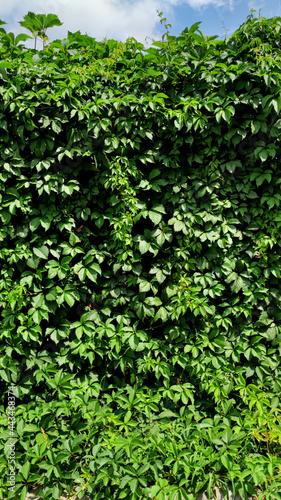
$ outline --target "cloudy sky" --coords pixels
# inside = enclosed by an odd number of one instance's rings
[[[50,13],[57,14],[64,26],[48,30],[50,39],[65,38],[68,30],[74,32],[79,30],[101,41],[105,37],[123,41],[132,36],[143,43],[149,43],[153,39],[160,39],[165,30],[159,21],[157,12],[162,12],[172,26],[170,33],[177,36],[185,27],[189,27],[194,23],[201,21],[200,29],[207,35],[216,35],[221,39],[226,33],[229,37],[246,19],[252,8],[257,11],[256,16],[260,15],[267,18],[281,15],[281,0],[0,0],[0,19],[8,23],[5,29],[15,33],[26,32],[18,23],[28,11],[45,14]]]

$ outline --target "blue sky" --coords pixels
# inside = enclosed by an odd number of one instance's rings
[[[5,0],[0,0],[0,19],[7,22],[6,29],[15,33],[26,32],[18,23],[28,11],[39,13],[56,13],[63,24],[61,28],[53,28],[49,30],[50,40],[67,37],[67,31],[80,31],[101,40],[105,37],[123,41],[130,36],[135,37],[138,41],[150,43],[152,39],[160,39],[164,29],[159,20],[157,10],[162,12],[172,26],[170,33],[177,36],[184,28],[201,21],[200,29],[207,35],[216,35],[222,39],[227,31],[227,36],[231,35],[246,19],[251,9],[255,9],[262,16],[268,18],[281,15],[281,0]]]

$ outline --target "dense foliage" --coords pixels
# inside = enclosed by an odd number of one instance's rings
[[[190,499],[201,490],[231,486],[244,498],[261,492],[261,498],[280,499],[281,461],[280,391],[281,387],[281,285],[280,198],[281,18],[257,19],[252,16],[227,40],[203,36],[198,23],[175,37],[168,34],[147,49],[132,38],[123,43],[112,40],[97,41],[89,36],[69,32],[67,39],[50,42],[43,50],[27,49],[21,43],[28,35],[15,36],[1,28],[0,65],[0,125],[1,129],[0,214],[1,393],[1,498],[24,498],[33,486],[39,487],[42,499],[59,498],[63,490],[85,492],[94,500],[151,498]],[[10,385],[16,385],[16,460],[18,469],[15,492],[7,490],[7,397]]]

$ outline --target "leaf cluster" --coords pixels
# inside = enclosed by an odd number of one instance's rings
[[[197,23],[176,37],[168,35],[147,49],[133,38],[123,43],[111,39],[100,42],[78,32],[50,43],[41,52],[18,45],[22,38],[7,37],[1,30],[0,65],[0,211],[1,405],[1,463],[0,498],[23,498],[36,486],[42,499],[59,498],[63,490],[97,500],[126,498],[189,499],[206,489],[211,497],[213,486],[231,487],[244,498],[259,493],[278,500],[281,470],[280,403],[280,357],[281,335],[280,291],[281,221],[280,192],[280,19],[255,19],[251,16],[228,40],[204,36]],[[12,384],[18,397],[15,413],[17,473],[15,491],[6,489],[9,466],[7,395]],[[33,22],[34,36],[44,31],[34,23],[44,21],[44,30],[58,21],[53,17],[33,18],[30,12],[23,23]]]

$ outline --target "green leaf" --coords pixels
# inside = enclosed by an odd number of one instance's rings
[[[102,273],[101,268],[98,263],[91,263],[91,264],[90,268],[101,275]]]
[[[92,281],[96,283],[97,279],[97,275],[96,271],[92,269],[92,266],[91,268],[87,268],[86,271],[86,276]]]
[[[236,167],[240,167],[241,166],[241,162],[239,161],[230,161],[226,163],[226,167],[228,171],[232,174],[235,172]]]
[[[20,41],[26,41],[27,39],[31,39],[32,37],[26,34],[20,33],[22,34],[17,35],[15,39],[15,44],[18,45]]]
[[[178,232],[179,231],[183,231],[181,230],[185,229],[185,223],[182,221],[179,220],[175,222],[174,226],[174,230]]]
[[[44,14],[40,16],[40,21],[41,19],[42,25],[46,28],[48,28],[56,26],[60,26],[64,23],[61,22],[56,14],[50,14],[44,15]],[[39,18],[39,15],[38,16]]]
[[[222,456],[221,457],[221,461],[224,466],[227,470],[231,470],[232,466],[232,462],[230,460],[228,456],[224,455]]]
[[[159,283],[163,283],[165,281],[166,277],[166,273],[164,271],[160,270],[159,269],[156,273],[156,278]]]
[[[132,416],[132,412],[131,411],[127,411],[124,417],[124,422],[125,424],[129,422]]]
[[[35,323],[39,325],[42,319],[42,314],[40,310],[36,310],[33,315],[32,318]]]
[[[149,282],[142,282],[139,284],[139,288],[140,292],[146,292],[150,290],[151,286]]]
[[[33,424],[27,424],[24,428],[24,432],[39,432],[40,430],[40,429],[37,425]]]
[[[241,276],[238,276],[233,283],[232,282],[231,289],[236,293],[237,293],[242,289],[244,288],[244,284],[243,280]]]
[[[51,124],[53,131],[57,134],[58,134],[62,131],[62,127],[60,122],[56,121],[52,121]]]
[[[33,297],[32,298],[32,305],[34,308],[38,308],[41,307],[44,301],[44,297],[42,293],[41,293]]]
[[[156,238],[156,240],[157,244],[161,247],[164,243],[166,239],[164,234],[161,232]]]
[[[142,254],[147,253],[145,252],[149,251],[150,247],[150,243],[144,240],[141,240],[139,243],[139,249],[141,253]]]
[[[64,298],[67,303],[70,307],[74,307],[73,306],[75,302],[75,299],[72,294],[68,293],[69,292],[64,292]]]
[[[167,409],[163,411],[156,417],[154,417],[158,419],[167,418],[178,418],[178,414],[168,409]]]
[[[102,215],[101,217],[100,217],[94,221],[97,227],[100,228],[101,228],[105,221]]]
[[[33,251],[36,256],[42,259],[48,259],[49,251],[48,247],[47,247],[44,245],[38,248],[33,248]]]
[[[79,236],[77,235],[73,232],[72,231],[69,237],[69,241],[70,245],[74,247],[75,245],[81,241]]]
[[[10,381],[10,374],[6,371],[8,370],[4,370],[0,369],[0,375],[2,379],[9,383]]]
[[[167,310],[163,307],[160,307],[157,312],[154,318],[154,321],[156,321],[160,319],[165,322],[166,321],[169,319],[169,315]]]
[[[138,480],[139,479],[135,478],[133,479],[129,482],[129,483],[132,493],[135,493],[137,491],[138,485]]]
[[[153,205],[152,209],[154,212],[158,212],[162,214],[166,214],[166,211],[163,205],[161,204],[155,204],[157,205]]]
[[[6,61],[0,61],[0,68],[12,69],[10,68],[12,68],[12,64]]]
[[[150,180],[158,176],[161,172],[161,170],[159,169],[154,169],[150,172],[149,176],[149,180]],[[154,206],[153,208],[155,208]]]
[[[132,350],[136,350],[139,344],[139,338],[137,336],[133,335],[130,337],[129,338],[129,344]]]
[[[21,490],[21,495],[20,500],[26,500],[26,499],[28,492],[28,486],[25,485]],[[38,480],[40,477],[38,474],[37,476]]]
[[[256,182],[257,186],[259,186],[265,181],[263,180],[267,180],[269,183],[271,179],[271,174],[264,174],[260,175],[260,176],[256,178]]]
[[[160,220],[161,222],[162,216],[160,213],[152,211],[149,211],[148,214],[149,217],[154,224],[159,224]]]
[[[149,305],[152,306],[159,306],[163,303],[162,302],[158,297],[147,297],[144,302]]]
[[[25,480],[27,480],[28,479],[31,465],[29,461],[27,461],[22,467],[21,472]]]
[[[276,396],[272,398],[271,403],[271,409],[273,410],[277,408],[279,408],[280,402],[280,401],[279,397]]]
[[[3,224],[9,224],[10,221],[12,216],[11,213],[5,210],[3,211],[1,211],[0,214]]]
[[[87,274],[87,269],[83,267],[82,267],[78,273],[78,278],[79,276],[80,281],[84,281]],[[92,282],[92,277],[93,277],[93,281],[96,282],[95,276],[96,278],[96,272],[94,276],[94,278],[92,275],[90,272],[90,278]]]
[[[277,336],[279,332],[278,327],[276,325],[272,324],[266,331],[263,335],[269,340],[271,341],[275,339]]]
[[[229,428],[227,428],[222,434],[221,438],[226,444],[230,444],[232,440],[232,430]]]
[[[40,261],[40,259],[36,257],[32,257],[34,258],[28,258],[26,262],[28,266],[32,268],[33,269],[37,269]]]
[[[266,150],[263,150],[259,152],[259,156],[263,162],[267,160],[268,156],[268,154]]]

